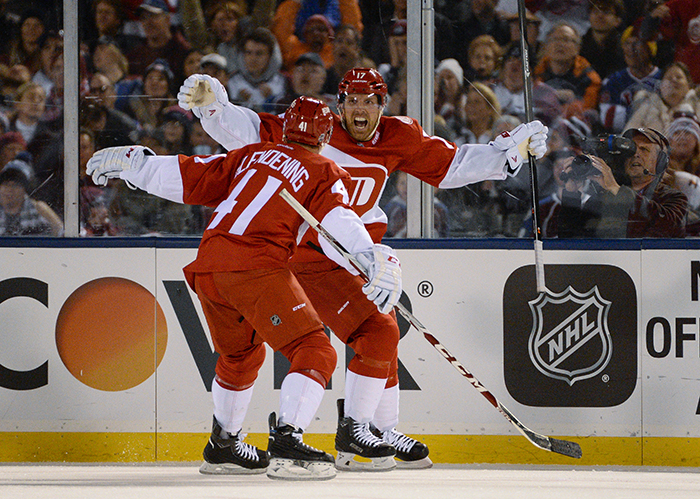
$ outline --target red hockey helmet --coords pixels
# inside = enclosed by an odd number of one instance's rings
[[[376,69],[370,68],[353,68],[346,73],[339,84],[338,93],[338,103],[344,102],[346,96],[353,93],[362,94],[374,94],[380,96],[380,105],[386,105],[387,87],[382,76]]]
[[[291,141],[314,146],[320,146],[329,143],[333,129],[333,116],[328,106],[322,101],[311,97],[301,96],[293,101],[285,113],[283,125],[283,139],[286,141]]]

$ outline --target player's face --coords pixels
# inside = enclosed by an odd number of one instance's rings
[[[354,139],[361,142],[367,141],[371,138],[375,131],[383,110],[383,106],[379,105],[380,97],[374,94],[348,94],[343,104],[339,107],[341,118],[345,128]]]

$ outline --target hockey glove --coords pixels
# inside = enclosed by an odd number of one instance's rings
[[[210,118],[221,112],[223,108],[229,101],[228,94],[225,88],[219,80],[208,75],[198,74],[194,74],[186,79],[180,89],[177,95],[179,106],[186,110],[190,110],[200,119],[203,117]]]
[[[547,138],[548,128],[538,121],[534,121],[520,125],[510,132],[503,132],[489,144],[506,153],[510,169],[515,172],[527,158],[528,152],[536,159],[542,158],[547,150]]]
[[[380,313],[388,314],[398,302],[402,292],[400,263],[393,249],[385,245],[375,244],[372,251],[363,252],[356,255],[359,261],[365,266],[369,280],[363,287],[363,291],[367,296],[377,307]]]
[[[127,170],[137,169],[141,167],[145,160],[145,156],[156,155],[150,148],[142,146],[134,145],[130,146],[113,147],[102,149],[96,152],[88,162],[86,169],[88,175],[92,175],[93,182],[97,185],[103,186],[107,184],[108,180],[112,178],[119,178],[122,171]]]

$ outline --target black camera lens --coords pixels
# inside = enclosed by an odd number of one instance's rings
[[[599,170],[595,168],[590,157],[586,155],[579,155],[573,158],[571,165],[571,170],[568,172],[563,172],[561,175],[561,180],[565,182],[569,180],[581,181],[591,176],[600,174]]]

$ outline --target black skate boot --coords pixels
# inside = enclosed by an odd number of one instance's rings
[[[338,407],[338,426],[335,441],[335,447],[338,452],[336,460],[336,467],[341,470],[352,471],[388,471],[397,467],[394,458],[396,449],[370,432],[369,423],[359,423],[349,417],[344,417],[344,399],[339,399],[337,403]]]
[[[227,475],[248,474],[259,474],[265,472],[269,464],[269,459],[267,453],[255,447],[243,442],[244,436],[240,431],[235,435],[231,435],[224,430],[214,417],[212,433],[203,453],[205,462],[200,466],[200,473],[205,474]]]
[[[328,480],[337,476],[333,456],[321,450],[316,449],[304,443],[302,439],[303,431],[293,425],[285,424],[278,424],[274,411],[269,417],[270,432],[268,450],[270,457],[270,464],[267,470],[267,476],[272,479],[297,480]]]
[[[385,442],[395,447],[396,451],[395,459],[396,459],[397,468],[407,469],[405,468],[417,469],[428,468],[432,467],[432,461],[428,458],[429,451],[428,447],[423,443],[408,436],[394,429],[383,432],[370,423],[370,428],[373,434],[380,438]]]

